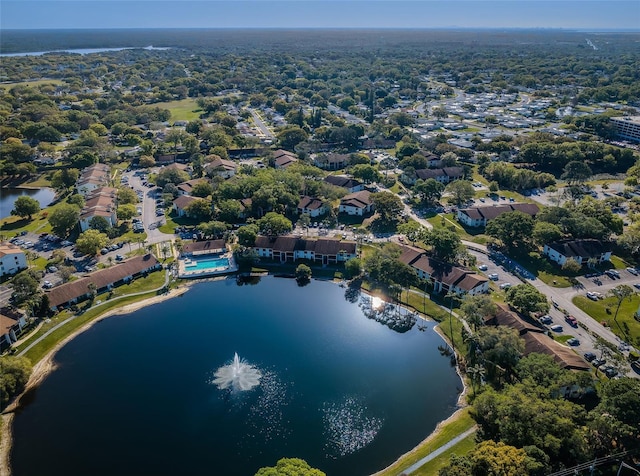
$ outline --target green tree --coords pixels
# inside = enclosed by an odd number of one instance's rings
[[[16,275],[11,282],[11,286],[13,290],[12,294],[12,298],[17,305],[19,305],[25,302],[38,292],[38,280],[30,270],[24,270]]]
[[[489,379],[500,384],[503,380],[510,381],[514,373],[517,364],[524,352],[524,342],[520,337],[517,330],[503,326],[491,327],[486,326],[478,329],[478,345],[482,353],[482,358],[484,359]]]
[[[156,177],[156,183],[159,187],[163,187],[170,183],[176,185],[189,180],[189,177],[187,173],[178,169],[174,168],[163,168]]]
[[[449,193],[451,202],[457,204],[455,205],[460,206],[465,203],[472,199],[475,195],[475,190],[470,182],[465,180],[455,180],[447,185],[445,189],[446,192]]]
[[[118,203],[119,205],[130,204],[137,204],[138,200],[136,193],[130,188],[126,187],[122,187],[118,189],[117,195]]]
[[[629,299],[635,294],[633,290],[629,285],[622,284],[615,287],[608,292],[608,295],[612,296],[617,302],[616,310],[614,316],[614,320],[617,324],[617,317],[621,306],[625,299]]]
[[[526,466],[528,457],[524,449],[508,445],[502,442],[495,442],[492,440],[488,440],[482,442],[472,450],[470,454],[473,470],[473,474],[478,475],[513,476],[529,476]]]
[[[192,191],[192,195],[196,197],[200,197],[204,198],[211,195],[213,192],[213,186],[208,182],[203,180],[195,184]]]
[[[236,234],[238,239],[238,243],[242,246],[249,247],[253,247],[259,231],[258,225],[252,224],[248,225],[242,226],[237,230]]]
[[[351,172],[354,177],[362,180],[363,182],[368,183],[378,182],[381,178],[380,174],[375,168],[370,165],[366,164],[358,164],[353,167]]]
[[[205,220],[210,218],[212,214],[212,209],[210,201],[205,199],[196,199],[187,205],[184,209],[187,215],[192,218],[200,221]]]
[[[89,228],[96,230],[103,233],[107,233],[111,227],[110,222],[105,218],[101,216],[93,216],[89,221]]]
[[[117,217],[119,220],[126,221],[131,220],[137,213],[135,205],[131,204],[124,204],[117,207]]]
[[[296,268],[295,274],[298,284],[303,284],[308,283],[312,275],[312,271],[310,267],[304,264],[299,264]]]
[[[414,193],[418,194],[421,200],[424,205],[431,205],[439,201],[445,189],[444,184],[433,179],[424,180],[419,179],[413,188]]]
[[[291,231],[293,227],[291,221],[281,214],[274,212],[268,212],[264,217],[257,221],[257,224],[261,234],[269,236],[275,236],[285,234]]]
[[[295,146],[304,141],[308,139],[308,133],[304,130],[297,126],[287,126],[277,133],[277,138],[282,148],[289,150],[294,150]]]
[[[439,259],[446,262],[453,262],[461,249],[461,240],[458,234],[447,229],[428,230],[424,239],[424,242],[432,246],[432,254]]]
[[[11,399],[18,395],[23,391],[31,373],[32,368],[30,362],[26,357],[6,356],[0,356],[0,409],[4,409]]]
[[[56,171],[52,176],[51,181],[51,186],[57,190],[63,190],[68,189],[74,186],[77,181],[79,177],[79,170],[74,168],[67,168]]]
[[[405,207],[399,197],[392,193],[384,191],[372,194],[371,197],[376,211],[379,215],[382,221],[387,222],[396,221]]]
[[[312,468],[304,460],[296,458],[282,458],[277,463],[275,467],[264,467],[259,469],[255,476],[326,476],[326,474],[318,469]]]
[[[404,235],[412,243],[424,240],[428,234],[428,230],[423,226],[419,223],[413,220],[400,224],[397,228],[397,232]]]
[[[591,169],[585,162],[581,161],[571,161],[566,164],[561,178],[567,182],[572,185],[583,182],[591,177],[592,173]]]
[[[32,215],[38,213],[40,210],[40,206],[39,202],[35,199],[26,195],[22,195],[15,200],[14,204],[14,208],[11,212],[12,215],[16,215],[22,218],[27,218],[30,220],[32,219]]]
[[[210,236],[218,238],[222,237],[229,227],[226,223],[219,221],[212,221],[200,224],[199,228],[205,236]]]
[[[77,206],[66,204],[59,204],[48,216],[48,220],[55,234],[63,238],[67,237],[72,229],[77,225],[80,215],[80,210]]]
[[[529,242],[532,236],[534,227],[534,219],[529,215],[519,211],[512,211],[514,212],[503,213],[487,223],[485,230],[486,234],[499,240],[509,248],[521,247]]]
[[[479,328],[484,325],[485,318],[494,317],[497,311],[497,306],[489,296],[485,294],[480,294],[478,295],[466,295],[462,302],[460,310],[464,318],[471,326],[475,331]]]
[[[96,255],[98,251],[106,246],[108,242],[108,238],[106,234],[94,229],[89,229],[80,234],[80,235],[76,241],[76,249],[86,255],[92,256]]]
[[[345,274],[347,278],[352,278],[356,277],[360,275],[362,271],[362,261],[358,258],[351,258],[345,262]]]
[[[563,233],[559,226],[555,225],[555,224],[542,221],[536,221],[534,227],[532,236],[534,242],[540,246],[551,243],[563,237]]]
[[[524,283],[509,288],[506,292],[506,301],[521,313],[525,315],[529,315],[533,313],[540,312],[544,313],[548,311],[550,306],[545,295],[543,294],[530,284]]]
[[[576,274],[580,272],[582,268],[582,266],[575,258],[571,257],[564,262],[562,266],[562,270],[568,273],[572,274]]]
[[[225,222],[234,223],[240,220],[240,217],[243,211],[243,206],[236,200],[230,200],[221,200],[217,205],[217,214],[219,219]]]
[[[155,167],[156,162],[153,156],[147,155],[142,155],[139,160],[139,166],[143,168]]]

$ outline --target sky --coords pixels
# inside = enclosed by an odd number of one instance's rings
[[[0,29],[135,28],[453,28],[554,28],[606,30],[629,29],[640,30],[640,0],[379,0],[279,0],[49,0],[0,0]]]

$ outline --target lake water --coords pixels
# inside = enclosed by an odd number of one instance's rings
[[[124,316],[107,318],[65,346],[56,356],[57,370],[47,377],[15,419],[12,464],[15,476],[46,474],[50,476],[94,475],[253,475],[261,466],[273,466],[280,457],[300,457],[332,476],[358,476],[376,472],[416,445],[454,411],[461,382],[447,358],[436,348],[443,343],[430,322],[400,334],[363,315],[361,297],[349,295],[334,283],[315,281],[301,288],[291,279],[268,277],[253,285],[239,286],[234,279],[196,284],[184,295]],[[235,352],[263,374],[259,387],[243,392],[223,391],[211,383],[215,371],[232,360]]]
[[[49,205],[55,197],[55,190],[48,188],[33,189],[15,188],[4,188],[0,188],[0,219],[10,216],[14,206],[15,200],[22,195],[28,195],[35,199],[40,203],[40,207],[43,208]]]
[[[83,55],[96,53],[109,52],[114,52],[132,49],[157,50],[167,50],[171,48],[167,47],[157,47],[149,46],[144,48],[136,47],[101,48],[91,48],[69,49],[44,51],[30,52],[8,53],[0,54],[0,57],[10,57],[33,56],[39,56],[51,53],[71,53]]]

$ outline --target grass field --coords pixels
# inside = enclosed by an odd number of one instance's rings
[[[634,319],[633,315],[638,309],[640,305],[640,295],[636,294],[629,299],[625,299],[622,303],[618,312],[617,319],[614,321],[617,305],[616,298],[610,297],[597,301],[593,301],[583,296],[577,296],[573,298],[573,303],[593,318],[599,322],[606,322],[613,332],[623,340],[636,346],[640,345],[640,322]]]
[[[189,98],[181,100],[164,102],[152,104],[156,107],[167,109],[171,112],[171,121],[192,121],[198,119],[202,111],[197,104],[195,99]]]
[[[468,408],[460,411],[457,415],[437,429],[434,436],[429,440],[418,446],[415,451],[401,458],[395,463],[388,468],[381,472],[378,476],[396,476],[404,469],[415,463],[449,441],[470,428],[475,424],[468,410]],[[452,448],[435,459],[431,461],[422,467],[414,474],[427,475],[437,475],[437,470],[449,461],[449,455],[453,453],[466,454],[469,450],[475,446],[475,442],[474,435],[470,435]]]
[[[65,83],[61,80],[51,79],[42,79],[40,80],[14,82],[0,83],[0,89],[9,90],[14,87],[19,86],[37,87],[44,85],[61,85]]]

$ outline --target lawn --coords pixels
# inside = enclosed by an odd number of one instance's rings
[[[514,260],[527,270],[532,273],[546,284],[555,287],[563,288],[570,287],[575,283],[575,275],[568,275],[557,265],[551,262],[547,259],[543,257],[537,252],[530,252],[528,253],[517,250],[507,255]]]
[[[639,309],[640,303],[640,295],[636,294],[629,299],[625,299],[621,305],[617,317],[617,323],[614,319],[617,305],[616,299],[612,297],[608,297],[602,300],[597,301],[593,301],[583,296],[577,296],[573,298],[573,303],[593,318],[599,322],[606,322],[613,332],[623,340],[636,346],[640,346],[640,322],[634,319],[635,312]]]
[[[191,98],[186,99],[166,102],[155,103],[154,106],[164,109],[168,109],[171,113],[171,121],[192,121],[198,119],[202,111],[197,104],[196,100]]]
[[[450,462],[450,458],[452,454],[461,455],[465,455],[471,451],[476,445],[475,439],[476,435],[472,434],[460,441],[454,446],[441,454],[418,469],[413,475],[422,476],[437,476],[441,468],[445,466]]]
[[[54,79],[42,79],[38,80],[34,80],[15,82],[8,83],[4,83],[0,84],[0,89],[9,90],[14,87],[19,86],[37,87],[45,85],[55,85],[53,86],[63,85],[64,83],[63,81]]]
[[[475,424],[467,408],[461,411],[449,421],[444,424],[434,432],[433,437],[419,445],[414,451],[402,457],[395,463],[380,473],[379,476],[394,476],[401,473],[402,469],[410,466],[470,428]],[[452,448],[427,464],[414,474],[431,475],[436,475],[439,468],[449,461],[449,453],[454,452],[460,454],[464,454],[475,446],[475,435],[470,435]]]
[[[46,355],[57,343],[88,322],[110,310],[136,301],[155,296],[156,292],[150,292],[149,294],[115,299],[120,295],[138,292],[159,287],[164,281],[164,272],[151,273],[147,278],[136,279],[133,283],[116,288],[110,301],[98,307],[93,307],[55,331],[24,354],[32,363],[36,363]],[[40,330],[28,341],[19,346],[17,350],[26,347],[33,339],[42,335],[59,323],[71,316],[70,311],[63,311],[42,326]],[[96,303],[107,298],[107,294],[103,294],[96,297]],[[85,305],[81,302],[80,306]]]
[[[446,228],[457,233],[461,239],[480,244],[486,244],[488,240],[488,236],[484,234],[482,228],[471,228],[462,226],[456,219],[455,215],[451,213],[447,214],[442,213],[427,219],[428,222],[432,224],[435,230]]]

